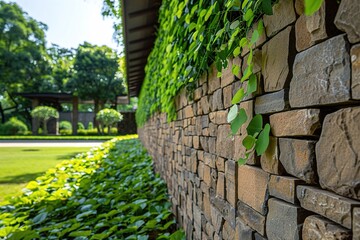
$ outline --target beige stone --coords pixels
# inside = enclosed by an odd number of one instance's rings
[[[238,199],[262,214],[265,214],[267,210],[266,202],[268,194],[268,183],[270,175],[259,168],[245,165],[243,165],[238,167]]]
[[[224,199],[225,199],[225,177],[224,173],[220,172],[218,174],[218,178],[216,190],[216,195]]]
[[[346,32],[349,40],[352,43],[356,43],[360,41],[360,27],[359,29],[360,23],[359,13],[360,11],[360,3],[359,1],[347,0],[341,0],[340,5],[334,22],[338,29],[339,29]]]
[[[353,209],[353,221],[352,225],[353,235],[353,239],[360,239],[360,207],[358,207]]]
[[[270,179],[269,185],[269,189],[270,195],[280,199],[284,200],[293,204],[295,204],[298,202],[296,196],[296,186],[304,182],[302,180],[293,177],[272,175]]]
[[[289,64],[290,52],[291,48],[290,43],[290,36],[292,29],[291,25],[271,39],[263,46],[262,53],[262,72],[264,80],[264,88],[265,92],[271,92],[283,89],[289,80],[289,74],[290,70]],[[282,0],[285,1],[289,0]],[[278,50],[281,49],[281,51]]]
[[[295,110],[278,113],[271,115],[270,118],[271,131],[273,135],[277,137],[294,136],[317,136],[317,130],[321,128],[320,119],[320,109],[303,109],[301,110]]]
[[[230,85],[223,88],[223,100],[224,108],[227,109],[231,107],[232,105],[232,103],[231,102],[233,97],[232,92],[232,85]]]
[[[220,78],[217,77],[217,72],[218,72],[214,63],[210,68],[209,72],[208,81],[208,93],[211,94],[216,90],[220,88],[221,85]]]
[[[237,205],[238,209],[237,213],[240,220],[244,223],[252,228],[262,235],[265,235],[265,229],[266,217],[262,215],[244,203],[240,201],[239,201]]]
[[[216,151],[217,155],[225,158],[232,159],[234,155],[234,143],[231,137],[229,137],[230,132],[230,126],[227,124],[223,124],[225,125],[220,125],[218,128],[218,135],[216,147]]]
[[[360,107],[354,107],[352,108],[345,108],[326,116],[323,125],[323,129],[319,140],[316,146],[316,150],[317,166],[320,184],[323,188],[331,190],[343,196],[354,198],[360,200],[360,137]]]
[[[222,70],[221,84],[221,88],[225,88],[223,87],[230,85],[235,79],[235,77],[233,73],[232,74],[233,59],[229,58],[231,59],[228,59],[228,64],[227,68]]]
[[[353,99],[360,100],[360,44],[359,44],[352,46],[350,54],[352,65],[352,81],[351,85],[352,97]]]
[[[266,151],[262,154],[260,159],[261,163],[261,166],[264,171],[274,174],[281,175],[284,173],[284,169],[279,159],[279,157],[278,138],[270,136],[269,146],[268,147]]]

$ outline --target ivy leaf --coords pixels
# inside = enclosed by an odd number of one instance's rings
[[[230,109],[228,114],[227,117],[227,122],[229,123],[233,121],[236,117],[238,112],[238,107],[235,103]]]
[[[248,43],[248,39],[245,37],[243,37],[240,41],[240,47],[242,48]]]
[[[45,221],[46,218],[48,213],[46,212],[42,212],[44,213],[41,213],[34,217],[34,219],[32,220],[35,225],[38,224],[39,224]]]
[[[269,144],[269,137],[270,129],[270,125],[267,123],[262,131],[259,135],[258,139],[256,142],[255,149],[258,156],[262,155],[266,150]]]
[[[241,165],[242,165],[246,164],[246,160],[247,161],[250,154],[251,153],[247,152],[245,154],[245,158],[241,158],[238,160],[238,164]]]
[[[262,7],[263,12],[267,15],[273,15],[271,0],[263,0],[262,3],[261,7]],[[311,1],[313,0],[308,0]]]
[[[231,131],[233,135],[235,135],[241,127],[247,120],[247,116],[245,111],[242,107],[239,111],[238,115],[236,117],[231,123]]]
[[[253,13],[252,9],[248,9],[245,13],[243,17],[243,19],[247,22],[248,22],[254,17],[254,13]]]
[[[241,48],[240,50],[240,47],[236,47],[233,52],[233,56],[235,57],[239,56]]]
[[[258,40],[260,36],[259,32],[256,28],[253,32],[250,43],[253,44],[255,44]]]
[[[256,140],[253,136],[249,135],[248,135],[243,139],[242,143],[243,145],[246,149],[247,150],[248,150],[252,149],[255,144]]]
[[[232,22],[230,26],[230,30],[231,28],[232,30],[238,27],[240,23],[240,22],[241,21],[237,20],[233,22]]]
[[[264,33],[264,27],[263,20],[261,19],[258,21],[257,30],[260,36]]]
[[[262,123],[263,125],[262,116],[258,114],[257,114],[250,122],[247,128],[247,131],[248,135],[252,135],[253,136],[257,133],[259,133],[262,129]]]
[[[243,82],[249,78],[251,76],[252,72],[253,65],[251,64],[249,65],[248,65],[244,72],[244,73],[240,81]]]
[[[240,66],[234,64],[232,67],[232,71],[233,75],[238,75],[240,71]]]
[[[305,15],[309,16],[313,14],[320,9],[321,6],[323,2],[323,0],[305,0],[304,3],[305,11]]]
[[[252,74],[249,79],[247,86],[247,94],[249,95],[256,91],[257,89],[257,78],[255,74]]]
[[[82,237],[80,236],[86,237],[91,235],[92,234],[91,230],[86,230],[88,231],[80,231],[72,232],[68,235],[71,237]]]
[[[233,98],[232,100],[232,104],[236,104],[240,102],[244,96],[244,89],[242,88],[240,88],[236,93]]]

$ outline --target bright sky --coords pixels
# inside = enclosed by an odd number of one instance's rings
[[[71,48],[76,48],[85,41],[98,45],[106,45],[115,49],[119,49],[114,41],[112,37],[114,32],[112,27],[113,21],[111,18],[103,18],[101,12],[103,1],[101,0],[9,0],[7,1],[15,2],[30,16],[38,21],[45,23],[48,27],[48,31],[46,33],[46,39],[50,47],[50,43],[54,43],[62,47]]]

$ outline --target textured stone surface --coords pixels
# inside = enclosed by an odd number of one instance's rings
[[[279,90],[283,89],[289,77],[289,68],[290,38],[290,34],[292,29],[291,25],[284,30],[275,36],[264,45],[262,51],[262,72],[264,80],[264,88],[265,92],[270,92]],[[281,49],[281,51],[278,50]]]
[[[211,197],[210,200],[213,206],[215,206],[218,211],[219,212],[220,212],[219,216],[221,217],[222,216],[225,220],[229,222],[232,227],[235,228],[235,208],[231,207],[231,205],[222,199],[217,197]],[[211,210],[212,212],[211,214],[213,215],[213,210]],[[215,229],[216,227],[213,221]],[[213,218],[213,216],[211,217]]]
[[[262,235],[265,235],[265,223],[266,217],[262,215],[244,203],[240,201],[239,201],[237,205],[237,209],[238,209],[237,213],[239,218],[240,219],[246,224],[253,229]]]
[[[274,114],[270,116],[270,120],[271,130],[273,135],[278,137],[293,136],[312,136],[317,135],[316,131],[321,127],[319,113],[320,115],[320,109],[303,109],[301,110],[295,110],[284,112]]]
[[[282,201],[274,198],[270,198],[268,202],[269,212],[267,216],[266,225],[266,231],[268,239],[287,240],[300,240],[301,238],[302,223],[308,215],[309,213],[303,209],[299,207]]]
[[[218,174],[218,178],[217,182],[216,191],[217,196],[218,196],[224,199],[225,197],[225,177],[224,173],[220,172]]]
[[[352,209],[356,206],[360,206],[360,202],[346,198],[324,190],[319,189],[315,187],[307,186],[297,186],[297,197],[299,200],[302,207],[306,209],[319,214],[333,221],[338,223],[347,228],[350,229],[352,225]]]
[[[341,30],[347,33],[348,38],[351,43],[355,43],[360,41],[360,20],[359,16],[360,8],[360,3],[359,1],[347,0],[342,0],[339,7],[335,20],[335,25]]]
[[[352,85],[351,83],[352,98],[355,99],[360,100],[360,44],[356,44],[358,45],[354,45],[351,49],[351,54],[350,52],[351,57],[352,67]]]
[[[222,89],[220,89],[216,90],[213,94],[211,104],[210,106],[212,111],[221,110],[223,109],[223,102]]]
[[[231,103],[233,95],[232,92],[232,85],[230,85],[223,88],[223,104],[225,109],[226,109],[232,106],[232,103]]]
[[[257,49],[253,51],[253,56],[252,60],[253,66],[253,73],[256,73],[261,71],[262,63],[262,54],[261,50]],[[249,55],[246,55],[244,58],[244,60],[242,66],[242,71],[244,72],[246,69],[248,65],[247,62]]]
[[[263,95],[256,98],[255,103],[255,114],[266,114],[278,112],[286,110],[288,106],[288,91],[284,89],[280,90],[280,91]]]
[[[232,227],[228,221],[225,221],[223,226],[222,235],[223,239],[226,240],[231,240],[235,239],[235,227]]]
[[[296,42],[296,48],[299,52],[312,46],[318,42],[328,37],[326,30],[325,17],[326,13],[325,12],[325,0],[320,9],[309,17],[304,14],[301,15],[296,22],[295,26]]]
[[[218,127],[218,135],[216,148],[216,152],[219,156],[227,158],[232,158],[234,154],[234,143],[231,137],[229,137],[230,132],[231,134],[230,126],[228,125],[222,125]]]
[[[304,182],[294,177],[280,176],[272,175],[270,179],[269,186],[269,191],[270,195],[280,199],[284,200],[293,204],[299,203],[298,202],[296,196],[296,186]]]
[[[228,85],[232,83],[235,79],[235,77],[233,73],[232,74],[233,59],[228,59],[228,64],[227,68],[222,70],[221,84],[221,88],[223,88]]]
[[[214,63],[210,68],[208,78],[208,93],[211,94],[216,90],[220,88],[221,85],[220,78],[217,77],[217,72],[218,72]]]
[[[312,183],[313,184],[317,182],[316,170],[315,169],[316,164],[315,159],[315,145],[316,141],[300,140],[296,139],[282,138],[279,139],[280,157],[280,161],[284,167],[286,172],[294,176],[303,180],[308,183]]]
[[[360,239],[360,208],[354,208],[353,211],[353,222],[352,226],[353,234],[353,239]]]
[[[294,6],[294,1],[290,0],[280,0],[278,3],[273,5],[273,15],[264,15],[264,23],[266,30],[267,36],[271,36],[275,34],[282,29],[296,20],[296,16]]]
[[[236,227],[235,238],[241,240],[253,240],[253,237],[254,231],[244,223],[239,219],[241,218],[236,218]]]
[[[323,125],[323,130],[319,141],[316,146],[316,151],[317,165],[320,185],[324,188],[329,189],[343,196],[354,198],[360,200],[360,117],[360,107],[350,108],[342,109],[326,116]]]
[[[238,199],[251,207],[260,213],[264,215],[267,213],[266,201],[268,197],[268,183],[270,175],[259,168],[245,165],[243,165],[238,167]]]
[[[279,159],[279,157],[278,138],[277,138],[270,136],[269,146],[268,147],[264,154],[262,154],[260,159],[261,163],[261,166],[264,171],[274,174],[281,175],[284,173],[284,169]]]
[[[290,84],[289,100],[291,107],[303,107],[317,105],[324,105],[345,102],[350,99],[350,57],[347,49],[348,45],[343,35],[334,37],[296,55],[293,70],[293,77]]]
[[[316,240],[320,239],[333,240],[350,240],[351,238],[351,231],[348,230],[320,216],[314,215],[313,215],[306,218],[303,227],[302,236],[303,240]]]

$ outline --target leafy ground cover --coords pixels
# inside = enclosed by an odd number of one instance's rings
[[[0,140],[110,140],[116,136],[63,136],[59,135],[57,136],[0,136]],[[135,135],[129,135],[132,136],[137,136]]]
[[[166,186],[159,176],[154,174],[152,170],[152,161],[137,139],[120,141],[116,138],[103,144],[100,148],[94,149],[86,154],[78,155],[75,159],[63,161],[54,169],[47,170],[46,174],[28,183],[22,196],[14,198],[0,204],[0,238],[9,239],[75,239],[79,240],[86,239],[184,239],[184,234],[182,230],[176,230],[176,224],[170,209],[171,204],[168,200]]]
[[[44,174],[46,170],[55,166],[64,160],[70,159],[76,155],[90,150],[89,147],[28,147],[7,147],[5,148],[0,148],[0,201],[4,200],[8,196],[13,196],[21,193],[21,189],[25,187],[26,183]]]

